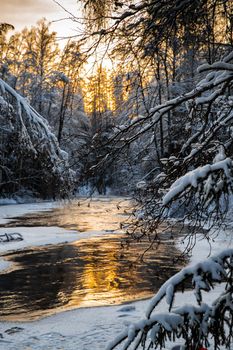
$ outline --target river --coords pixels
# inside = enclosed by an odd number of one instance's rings
[[[12,219],[5,227],[36,227],[40,227],[42,232],[44,227],[56,226],[88,233],[87,237],[71,243],[65,243],[40,247],[32,247],[18,251],[9,252],[1,255],[5,259],[13,263],[11,269],[0,274],[0,320],[6,320],[23,321],[36,319],[62,311],[77,308],[118,304],[150,297],[156,292],[163,282],[181,268],[182,264],[175,259],[180,254],[169,234],[164,233],[164,238],[159,247],[148,252],[143,262],[137,260],[149,244],[146,240],[138,244],[123,249],[121,244],[125,234],[120,228],[120,223],[127,219],[131,209],[129,200],[117,198],[100,198],[91,200],[77,200],[60,204],[57,208],[44,212],[33,213]]]

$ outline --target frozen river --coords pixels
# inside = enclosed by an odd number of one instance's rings
[[[146,241],[123,250],[121,243],[125,233],[120,228],[120,223],[127,219],[130,208],[130,201],[117,198],[100,198],[91,200],[78,200],[61,204],[57,207],[47,211],[35,212],[20,216],[2,225],[2,229],[14,228],[15,233],[20,226],[22,235],[24,230],[32,230],[36,228],[39,236],[48,226],[77,231],[77,239],[70,243],[51,244],[38,247],[33,246],[0,254],[3,258],[11,263],[11,268],[0,275],[0,320],[31,320],[62,311],[83,307],[102,306],[118,304],[150,297],[154,294],[165,280],[179,270],[180,265],[172,263],[179,253],[168,234],[156,250],[152,250],[147,253],[145,261],[138,263],[137,259],[148,245]],[[80,239],[80,234],[85,235]]]

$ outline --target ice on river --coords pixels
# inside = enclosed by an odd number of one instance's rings
[[[49,225],[29,227],[25,227],[24,225],[15,227],[4,227],[4,225],[12,221],[12,218],[21,217],[26,214],[29,215],[36,213],[46,212],[55,209],[63,211],[64,202],[38,202],[40,203],[17,204],[0,205],[0,235],[7,233],[8,234],[17,232],[23,236],[23,241],[14,241],[0,244],[0,253],[15,250],[22,249],[29,247],[41,246],[51,244],[57,244],[67,242],[71,242],[95,236],[97,237],[105,233],[109,233],[109,231],[102,232],[101,228],[96,230],[83,230],[83,232],[77,232],[77,229],[63,229],[63,221],[60,225],[56,225],[56,220],[53,225]],[[101,198],[97,201],[101,207],[105,208],[106,203],[117,202],[117,198]],[[0,260],[0,269],[2,270],[9,267],[9,263],[3,260]],[[92,206],[89,201],[86,201],[85,206],[86,206],[85,210],[91,215],[90,205]],[[80,219],[74,217],[74,221]],[[66,222],[64,222],[64,226],[66,227]],[[120,197],[118,201],[122,200]]]
[[[129,322],[135,322],[143,317],[148,304],[148,300],[131,303],[127,305],[89,308],[78,309],[64,312],[32,322],[1,322],[0,332],[3,336],[0,340],[0,349],[9,350],[50,350],[48,349],[57,350],[103,350],[108,342],[114,338]],[[1,250],[8,249],[21,249],[27,245],[43,244],[73,240],[77,240],[77,232],[67,231],[48,226],[45,236],[41,237],[41,228],[23,228],[17,227],[17,232],[23,232],[25,240],[22,247],[22,242],[17,242],[4,245],[0,247]],[[20,205],[4,206],[0,207],[0,218],[1,222],[6,222],[6,217],[22,215],[26,212],[34,210],[35,211],[48,210],[55,204],[47,203],[40,203],[33,205]],[[201,258],[205,258],[209,252],[208,246],[204,241],[198,240],[192,260],[194,263]],[[214,243],[213,241],[212,249],[215,254],[230,245],[223,231]],[[192,302],[191,297],[191,292],[186,292],[180,299],[178,294],[177,302],[188,303]],[[9,232],[16,231],[15,227],[5,229],[1,228],[2,232],[7,230]],[[159,307],[158,312],[162,312],[164,307],[162,303]],[[217,296],[212,292],[211,297],[213,299]]]

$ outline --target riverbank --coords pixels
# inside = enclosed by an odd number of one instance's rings
[[[0,341],[0,349],[15,350],[46,350],[50,349],[55,350],[75,350],[103,350],[108,342],[124,329],[124,325],[138,320],[144,316],[144,312],[148,304],[148,299],[142,301],[134,302],[127,305],[121,305],[93,308],[86,308],[63,312],[34,322],[1,322],[0,331],[4,337]],[[207,257],[209,250],[208,244],[202,240],[197,240],[197,244],[193,252],[193,256],[190,263],[192,264],[201,259]],[[229,237],[222,231],[212,244],[212,253],[216,254],[224,248],[229,246]],[[192,292],[188,292],[184,294],[178,294],[177,299],[177,305],[192,301]],[[216,290],[213,293],[205,295],[209,302],[216,297],[218,290]],[[166,306],[162,303],[156,311],[161,312],[165,311]],[[73,235],[78,233],[66,232],[62,238],[66,240],[66,233]],[[37,238],[38,232],[34,232],[33,236]],[[30,209],[34,211],[35,207]]]
[[[12,233],[8,230],[23,230],[14,234],[21,235],[26,238],[22,241],[2,243],[2,248],[14,246],[21,248],[14,251],[2,252],[0,256],[10,263],[10,269],[0,275],[0,321],[30,321],[64,311],[79,308],[99,306],[117,305],[151,297],[167,279],[184,267],[185,261],[178,260],[180,252],[174,245],[174,240],[170,234],[165,234],[156,250],[156,255],[151,248],[142,261],[138,262],[136,258],[140,258],[148,247],[148,240],[143,240],[138,244],[131,244],[129,249],[122,249],[122,240],[125,235],[120,228],[120,223],[128,218],[127,213],[131,211],[129,202],[120,198],[103,198],[95,198],[91,202],[86,200],[64,202],[50,210],[28,213],[22,216],[15,216],[13,220],[3,225],[8,236]],[[67,233],[58,232],[68,228],[76,229],[75,242],[66,242],[55,244],[60,237],[67,237]],[[54,239],[54,244],[39,245],[49,239]],[[22,245],[27,247],[22,250]],[[29,233],[31,240],[27,238]],[[50,229],[54,230],[51,235]]]
[[[85,229],[85,221],[80,228],[80,230],[76,226],[70,229],[67,225],[67,221],[69,222],[70,218],[61,220],[62,216],[72,216],[72,212],[68,209],[64,215],[63,205],[67,203],[73,203],[68,201],[60,202],[45,202],[18,204],[8,204],[0,205],[0,236],[6,234],[18,233],[22,235],[23,239],[22,241],[13,241],[5,243],[0,243],[0,254],[12,251],[21,250],[26,248],[39,246],[54,245],[62,243],[72,242],[86,238],[89,238],[95,236],[97,237],[103,234],[103,227],[102,222],[95,230],[94,226]],[[46,213],[58,209],[57,218],[54,222],[47,223]],[[0,269],[1,271],[9,267],[8,263],[2,259],[0,259]],[[85,200],[85,206],[90,210],[93,200]],[[38,214],[42,214],[41,217],[42,223],[38,223],[34,221]],[[108,202],[111,198],[100,197],[103,202]],[[75,217],[71,220],[79,222],[79,217]],[[122,201],[120,197],[118,201]]]
[[[22,216],[26,214],[30,214],[42,211],[44,212],[49,211],[59,206],[59,202],[42,202],[38,203],[16,204],[5,204],[0,206],[0,224],[2,227],[0,227],[0,236],[7,234],[17,233],[22,234],[23,240],[19,241],[15,241],[7,242],[0,243],[0,254],[12,251],[25,249],[25,248],[33,246],[41,246],[49,244],[56,244],[64,242],[69,242],[73,241],[77,239],[77,232],[56,227],[44,227],[42,231],[40,227],[34,227],[33,229],[29,227],[4,227],[8,223],[13,221],[12,218]],[[0,258],[0,269],[1,271],[9,269],[11,265],[9,261],[4,260],[4,258]]]

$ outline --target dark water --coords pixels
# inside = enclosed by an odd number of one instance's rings
[[[0,275],[0,319],[15,320],[28,320],[51,314],[60,311],[80,307],[117,304],[151,296],[161,285],[166,279],[178,271],[181,266],[173,261],[179,254],[172,241],[165,236],[163,241],[156,250],[149,251],[144,262],[137,263],[134,258],[141,255],[149,243],[143,242],[128,249],[121,249],[121,243],[122,233],[116,232],[102,237],[94,237],[68,244],[30,249],[5,255],[6,258],[14,263],[13,268],[7,273]],[[106,233],[106,229],[113,230],[117,228],[122,217],[119,213],[115,201],[103,203],[96,201],[90,211],[75,204],[69,204],[69,209],[64,209],[66,219],[62,218],[62,208],[48,212],[23,218],[24,225],[34,226],[36,221],[38,225],[45,226],[45,222],[54,224],[55,221],[65,222],[69,227],[77,225],[88,231],[96,227]],[[75,205],[78,218],[72,219],[75,215]],[[68,221],[68,212],[73,214]],[[92,213],[88,224],[88,213]],[[120,214],[124,213],[125,208],[120,210]],[[15,224],[22,226],[22,221]]]

